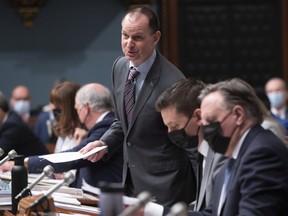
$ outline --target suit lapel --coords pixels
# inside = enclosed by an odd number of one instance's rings
[[[264,129],[261,126],[257,125],[251,128],[251,129],[244,140],[242,145],[238,156],[233,165],[230,176],[230,180],[229,180],[227,188],[227,195],[226,197],[229,197],[229,191],[233,190],[233,188],[234,188],[239,175],[237,174],[241,159],[243,155],[246,151],[250,144],[254,138],[260,131],[262,129]],[[224,205],[223,204],[221,212],[223,212],[223,210],[226,206],[227,198],[226,199]]]
[[[157,54],[156,58],[149,72],[148,72],[147,76],[139,93],[137,100],[135,104],[134,110],[133,112],[131,121],[130,126],[128,129],[128,134],[130,129],[131,128],[140,112],[143,108],[150,96],[158,82],[160,77],[160,67],[158,62],[159,60],[159,55]]]
[[[125,127],[125,131],[126,129],[127,131],[128,125],[125,112],[125,107],[124,96],[124,92],[126,81],[128,77],[129,73],[129,62],[125,62],[127,63],[123,65],[123,69],[121,70],[125,71],[123,73],[123,77],[125,78],[121,79],[121,77],[118,79],[122,80],[122,82],[120,86],[121,86],[121,96],[116,99],[119,100],[120,100],[120,104],[123,104],[119,107],[121,107],[121,109],[119,113],[120,117],[120,119],[124,119],[123,120],[122,126],[124,123]]]
[[[205,168],[203,173],[203,177],[201,182],[201,186],[197,203],[197,209],[199,209],[202,204],[204,199],[205,199],[206,189],[206,188],[208,185],[208,179],[210,178],[212,166],[213,164],[212,165],[214,154],[214,152],[209,148],[206,160],[206,163]]]

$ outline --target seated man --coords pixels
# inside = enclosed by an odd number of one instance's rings
[[[223,81],[206,87],[200,94],[201,102],[201,115],[204,138],[214,152],[222,153],[229,158],[216,177],[212,200],[209,206],[202,211],[192,212],[188,215],[195,216],[206,216],[213,215],[226,216],[247,215],[251,216],[258,215],[273,215],[282,216],[287,215],[288,183],[288,150],[280,139],[269,130],[265,130],[261,125],[263,118],[263,114],[258,98],[250,85],[241,79],[234,78],[234,79]]]
[[[224,163],[226,158],[222,155],[214,152],[210,149],[208,143],[203,138],[201,123],[201,117],[200,102],[198,98],[200,91],[206,86],[202,81],[190,79],[185,79],[177,82],[162,93],[156,102],[156,109],[161,113],[164,123],[167,127],[169,137],[173,143],[181,148],[184,148],[189,156],[193,167],[197,167],[195,171],[197,174],[197,186],[196,201],[194,207],[195,210],[202,210],[211,203],[215,177]],[[196,162],[193,149],[197,148],[198,159]]]
[[[75,152],[81,149],[88,143],[99,139],[103,135],[113,122],[114,117],[111,94],[108,89],[101,85],[96,83],[91,83],[80,88],[77,93],[75,99],[75,109],[76,109],[80,120],[86,127],[89,130],[88,133],[80,143],[80,144],[67,151]],[[41,173],[44,167],[49,164],[53,166],[56,173],[64,172],[73,169],[77,169],[76,179],[71,186],[81,188],[82,184],[82,180],[95,187],[97,187],[99,181],[114,182],[122,182],[122,176],[123,156],[121,144],[116,151],[108,153],[100,160],[96,163],[81,159],[65,163],[52,163],[37,156],[27,158],[26,163],[29,173]],[[10,170],[13,166],[7,162],[7,163],[0,167],[0,170]]]
[[[31,128],[27,125],[17,113],[9,110],[8,101],[4,97],[0,95],[0,146],[4,151],[4,155],[0,159],[6,156],[9,151],[13,149],[19,154],[23,155],[26,157],[34,155],[38,155],[47,154],[48,152],[46,148],[33,132]]]

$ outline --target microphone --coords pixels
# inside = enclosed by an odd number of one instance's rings
[[[4,153],[4,152],[2,148],[0,148],[0,158]]]
[[[172,206],[170,212],[165,216],[187,216],[188,214],[188,208],[186,204],[182,202],[177,202],[179,203],[176,203]]]
[[[3,158],[0,162],[0,166],[1,166],[7,161],[10,159],[14,159],[14,158],[17,154],[18,153],[14,150],[12,150],[8,152],[7,156]],[[3,151],[2,148],[1,150]]]
[[[134,213],[142,207],[147,203],[149,202],[151,198],[151,194],[149,192],[145,191],[141,192],[137,197],[139,200],[133,205],[131,205],[125,208],[118,216],[132,216],[133,212]]]
[[[54,168],[50,165],[48,165],[44,167],[43,171],[39,177],[32,183],[21,191],[15,198],[15,200],[17,200],[19,202],[21,198],[26,197],[30,195],[31,197],[32,193],[31,195],[31,189],[37,184],[46,176],[50,177],[54,172]]]
[[[33,208],[37,207],[37,205],[41,204],[43,201],[48,199],[48,197],[62,186],[64,185],[66,186],[73,182],[75,180],[75,176],[72,171],[70,171],[64,174],[64,179],[60,182],[50,189],[41,197],[29,206],[31,207],[29,208]]]

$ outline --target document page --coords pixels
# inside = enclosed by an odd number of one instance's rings
[[[82,159],[91,155],[97,152],[102,150],[103,149],[107,148],[107,146],[100,146],[102,147],[97,147],[90,151],[85,154],[84,155],[79,152],[66,152],[51,154],[39,156],[41,158],[43,158],[53,163],[59,163],[68,162],[80,159]]]

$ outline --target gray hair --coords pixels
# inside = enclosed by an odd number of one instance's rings
[[[78,90],[76,95],[76,99],[79,104],[81,107],[86,104],[89,104],[90,108],[95,111],[97,112],[101,112],[112,111],[113,109],[112,101],[112,97],[110,92],[109,89],[100,84],[96,83],[91,83],[85,85]]]
[[[263,110],[261,109],[260,100],[257,96],[253,88],[246,82],[238,78],[232,78],[234,79],[219,82],[215,84],[210,84],[203,90],[199,96],[199,99],[202,101],[204,97],[214,92],[218,92],[222,95],[224,100],[224,104],[222,104],[223,108],[228,109],[232,109],[236,105],[241,105],[245,110],[248,116],[252,120],[256,123],[261,124],[263,120]]]

